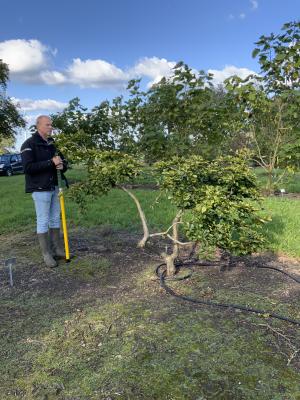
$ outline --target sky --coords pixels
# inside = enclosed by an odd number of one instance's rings
[[[0,58],[9,65],[10,77],[7,93],[19,107],[22,114],[30,126],[38,115],[60,112],[72,98],[79,97],[81,104],[90,109],[107,99],[126,94],[126,83],[133,78],[142,78],[143,85],[148,86],[171,74],[172,68],[178,61],[184,61],[192,68],[214,73],[215,82],[219,83],[234,73],[244,77],[253,72],[260,72],[257,60],[252,58],[251,54],[260,36],[279,32],[285,22],[300,19],[300,0],[128,0],[53,0],[49,2],[30,0],[0,0]],[[17,150],[28,134],[26,130],[18,133],[16,146]]]

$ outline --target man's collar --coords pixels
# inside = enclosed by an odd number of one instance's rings
[[[48,142],[47,138],[46,140],[37,130],[37,133],[44,142]]]
[[[37,139],[46,144],[50,144],[54,143],[54,139],[51,137],[49,137],[49,138],[45,140],[40,134],[37,130],[35,133],[36,134],[34,134]]]

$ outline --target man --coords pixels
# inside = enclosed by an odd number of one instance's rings
[[[51,120],[48,116],[42,115],[37,118],[36,123],[37,132],[24,142],[21,147],[21,153],[23,166],[25,174],[25,187],[26,193],[32,193],[32,197],[34,201],[36,214],[37,226],[37,234],[44,261],[47,267],[53,268],[58,265],[54,257],[64,257],[65,255],[63,248],[60,241],[60,206],[58,196],[58,180],[57,173],[64,173],[67,169],[67,163],[62,154],[57,152],[53,139],[51,138],[52,128],[52,124]]]

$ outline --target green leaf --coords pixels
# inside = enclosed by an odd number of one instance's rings
[[[255,48],[252,53],[252,57],[255,58],[258,54],[260,51],[260,49],[259,48]]]

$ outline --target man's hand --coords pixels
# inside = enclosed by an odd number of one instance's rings
[[[54,164],[56,168],[56,169],[61,170],[63,169],[63,162],[60,156],[54,156],[52,159],[52,161]]]

